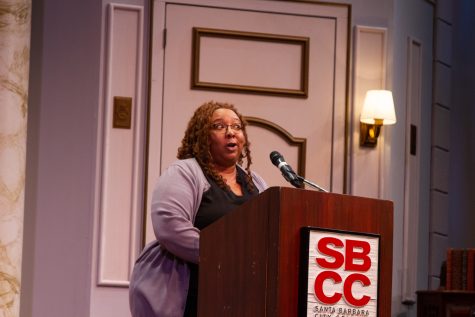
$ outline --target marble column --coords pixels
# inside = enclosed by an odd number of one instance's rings
[[[30,38],[31,12],[31,0],[0,0],[0,316],[5,317],[19,316],[19,308],[21,280],[21,262],[23,235],[25,172],[27,120],[28,83]]]

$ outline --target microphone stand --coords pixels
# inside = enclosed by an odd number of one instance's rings
[[[328,193],[329,191],[310,181],[299,175],[297,175],[297,178],[304,183],[318,190],[319,191]]]

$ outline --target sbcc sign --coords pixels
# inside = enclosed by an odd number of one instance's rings
[[[377,302],[379,259],[379,235],[337,231],[318,228],[303,228],[302,235],[302,253],[299,307],[299,316],[326,317],[340,317],[377,316]]]

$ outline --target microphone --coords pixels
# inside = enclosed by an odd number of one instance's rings
[[[293,170],[290,165],[286,162],[284,158],[280,153],[276,151],[272,151],[270,154],[270,159],[273,164],[278,168],[279,168],[282,173],[282,174],[287,181],[297,188],[302,188],[303,186],[302,180],[299,177]]]

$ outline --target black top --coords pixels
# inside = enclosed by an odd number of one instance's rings
[[[202,230],[206,227],[251,198],[258,195],[257,188],[251,191],[248,187],[246,180],[246,173],[238,166],[236,180],[241,186],[243,194],[241,197],[228,190],[224,190],[211,178],[207,176],[206,177],[211,186],[203,195],[195,220],[194,225],[198,229]],[[185,312],[184,316],[189,317],[197,315],[198,278],[198,265],[189,262],[190,270],[190,280],[188,293]]]

